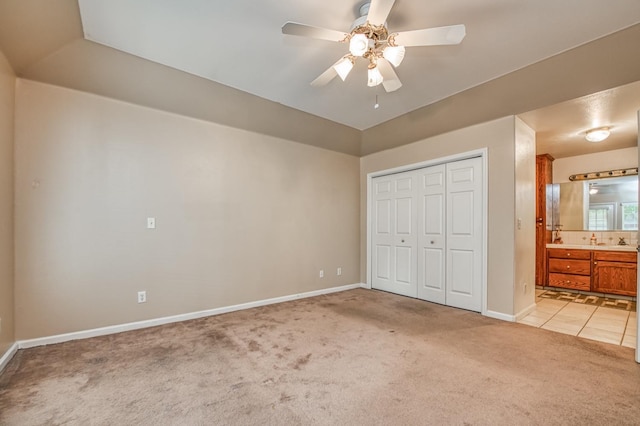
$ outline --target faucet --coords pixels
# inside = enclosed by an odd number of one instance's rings
[[[618,245],[624,246],[628,244],[625,240],[625,238],[623,237],[619,237]]]

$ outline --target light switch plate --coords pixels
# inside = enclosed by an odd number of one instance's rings
[[[156,227],[156,225],[155,218],[151,217],[148,217],[147,220],[147,229],[155,229]]]

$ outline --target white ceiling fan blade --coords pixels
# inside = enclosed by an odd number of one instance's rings
[[[449,26],[402,32],[398,33],[395,37],[395,44],[401,46],[420,46],[443,45],[447,45],[458,44],[462,41],[466,34],[466,27],[462,24]]]
[[[316,87],[320,87],[326,85],[338,75],[334,67],[334,64],[326,70],[310,83],[311,86]]]
[[[297,23],[288,21],[282,27],[282,34],[301,36],[324,40],[340,42],[346,38],[347,34],[343,32]]]
[[[385,23],[390,12],[396,0],[372,0],[370,5],[369,10],[367,17],[367,21],[374,25],[381,25]]]
[[[380,72],[383,77],[383,85],[386,92],[392,92],[398,90],[402,85],[402,84],[390,63],[384,58],[379,58],[377,61],[377,66]]]

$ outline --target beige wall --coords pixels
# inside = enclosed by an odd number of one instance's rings
[[[1,321],[0,340],[0,358],[15,341],[14,328],[14,247],[13,241],[14,171],[13,155],[14,149],[14,133],[15,75],[4,55],[0,50],[0,317]]]
[[[535,232],[536,168],[535,157],[536,153],[535,132],[520,119],[516,117],[515,140],[515,216],[516,220],[515,233],[515,259],[514,315],[525,313],[527,309],[535,305]]]
[[[367,174],[378,171],[453,155],[482,148],[488,148],[488,264],[487,310],[509,315],[514,315],[514,300],[515,182],[515,117],[506,117],[426,139],[418,142],[362,157],[360,178],[361,188],[361,215],[360,276],[363,283],[366,279],[366,246],[366,212],[367,208],[366,185]],[[534,251],[527,255],[533,257]],[[524,256],[524,252],[518,254]]]
[[[213,308],[359,282],[359,159],[353,156],[209,123],[71,90],[18,79],[16,113],[16,338],[27,339]],[[136,292],[147,290],[148,303],[136,304]],[[146,230],[146,217],[156,217],[157,229]],[[318,278],[319,269],[325,269],[325,279]],[[342,267],[343,276],[336,276],[336,267]]]

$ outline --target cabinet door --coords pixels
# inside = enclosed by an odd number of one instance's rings
[[[636,296],[637,263],[633,263],[602,261],[596,261],[594,264],[593,287],[593,291],[630,296]]]
[[[551,242],[551,236],[550,223],[547,223],[547,210],[548,206],[547,193],[547,185],[552,182],[552,167],[553,157],[547,154],[536,156],[536,255],[535,284],[539,286],[544,286],[547,282],[547,269],[546,244]]]

